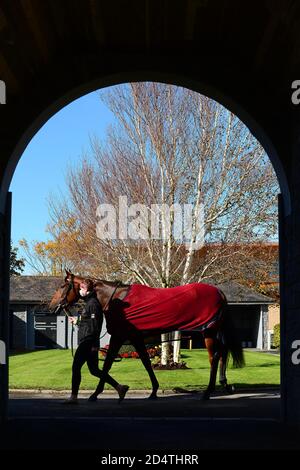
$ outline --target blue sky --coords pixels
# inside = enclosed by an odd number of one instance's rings
[[[27,241],[36,240],[45,240],[49,238],[45,231],[46,224],[49,222],[47,200],[50,193],[60,190],[64,193],[66,171],[69,165],[79,160],[83,152],[89,150],[89,137],[96,134],[100,139],[104,136],[106,127],[113,121],[113,115],[103,104],[99,97],[99,90],[79,98],[57,113],[41,128],[28,145],[19,162],[13,177],[10,187],[12,194],[12,239],[14,246],[18,246],[18,241],[25,237]]]

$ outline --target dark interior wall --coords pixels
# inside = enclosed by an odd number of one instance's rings
[[[282,388],[283,420],[300,423],[300,367],[291,362],[291,348],[294,341],[300,338],[300,195],[299,187],[300,161],[300,107],[291,102],[291,83],[300,77],[300,2],[249,1],[157,2],[119,2],[120,7],[116,8],[116,2],[56,2],[46,0],[42,2],[31,2],[32,10],[28,13],[21,2],[1,2],[0,78],[6,82],[7,104],[0,106],[1,179],[0,200],[0,257],[2,270],[0,274],[0,338],[7,343],[8,266],[7,259],[10,214],[5,205],[10,181],[17,163],[25,147],[36,132],[53,113],[72,100],[96,88],[132,80],[160,80],[185,86],[213,97],[233,111],[245,122],[267,151],[277,172],[283,196],[280,221],[281,243],[281,269]],[[7,379],[1,381],[0,392],[6,397]],[[0,377],[7,377],[7,365],[3,365]]]

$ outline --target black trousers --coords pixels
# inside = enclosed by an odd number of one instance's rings
[[[93,343],[88,340],[80,343],[77,349],[73,360],[72,373],[72,394],[77,395],[78,393],[81,381],[81,369],[85,362],[87,362],[87,365],[91,374],[99,378],[102,376],[102,372],[98,366],[98,351],[92,351]],[[112,377],[108,375],[106,382],[115,388],[117,387],[118,383]]]

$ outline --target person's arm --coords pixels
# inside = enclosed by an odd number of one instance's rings
[[[102,309],[99,303],[98,302],[94,302],[90,307],[91,328],[91,332],[97,342],[98,342],[102,327],[103,317]]]

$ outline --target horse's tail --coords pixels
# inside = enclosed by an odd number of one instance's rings
[[[221,292],[224,299],[223,314],[223,319],[221,328],[222,334],[222,341],[225,347],[231,355],[233,360],[233,367],[237,368],[241,368],[245,366],[245,361],[242,346],[237,334],[237,331],[233,323],[229,310],[227,300],[223,292]]]

